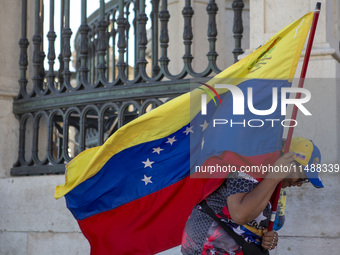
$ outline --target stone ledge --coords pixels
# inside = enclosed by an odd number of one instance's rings
[[[0,76],[0,97],[15,97],[18,95],[19,91],[19,86],[18,81],[20,77],[6,77],[2,76],[1,78]]]
[[[9,91],[0,89],[0,97],[9,97],[13,98],[17,96],[17,93],[13,91]]]

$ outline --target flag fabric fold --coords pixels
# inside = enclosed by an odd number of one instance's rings
[[[171,248],[180,244],[185,223],[194,205],[206,197],[220,185],[228,173],[212,177],[207,171],[202,175],[196,172],[206,166],[236,166],[238,170],[242,166],[272,164],[277,159],[280,150],[283,128],[281,124],[282,118],[280,110],[280,89],[289,86],[294,75],[313,16],[312,11],[281,30],[265,44],[246,57],[213,78],[207,84],[213,87],[217,84],[232,84],[241,90],[246,98],[252,96],[253,108],[260,110],[268,109],[273,105],[272,94],[277,88],[278,98],[278,107],[268,116],[254,115],[246,103],[243,116],[233,115],[233,98],[226,88],[217,90],[221,99],[221,105],[215,105],[212,100],[207,102],[207,115],[201,115],[201,97],[206,91],[197,89],[176,98],[132,121],[115,132],[102,146],[83,151],[66,166],[65,183],[55,189],[55,198],[65,197],[67,206],[72,213],[91,246],[91,255],[120,254],[153,254]],[[228,120],[227,124],[213,126],[215,119]],[[266,119],[280,119],[275,123]],[[230,126],[230,120],[235,124]],[[251,88],[252,95],[248,94]]]

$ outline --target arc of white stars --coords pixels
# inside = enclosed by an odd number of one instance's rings
[[[140,180],[145,182],[145,186],[146,185],[149,183],[153,183],[151,180],[152,176],[148,177],[145,175],[144,174],[144,178]]]
[[[150,161],[148,157],[146,161],[142,161],[143,165],[144,163],[144,168],[148,167],[152,168],[152,163],[153,165],[154,161]]]
[[[209,124],[209,123],[206,122],[206,120],[203,121],[205,122],[201,125],[200,125],[202,128],[202,132],[205,131]]]
[[[171,138],[166,138],[169,140],[165,143],[170,143],[171,145],[176,141],[177,141],[175,138],[175,136]]]
[[[161,154],[160,153],[161,151],[165,149],[161,149],[160,147],[156,148],[152,148],[153,150],[152,154],[153,153]]]

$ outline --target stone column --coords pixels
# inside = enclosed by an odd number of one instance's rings
[[[21,0],[14,0],[12,1],[4,1],[0,10],[0,30],[2,35],[0,38],[0,89],[0,134],[1,138],[0,155],[0,178],[2,177],[9,176],[10,169],[15,161],[18,154],[18,137],[19,127],[18,122],[12,112],[12,108],[13,98],[19,93],[19,87],[18,80],[20,76],[19,69],[19,59],[20,49],[18,43],[20,38],[21,26]]]

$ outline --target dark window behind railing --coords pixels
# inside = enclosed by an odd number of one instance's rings
[[[182,35],[180,40],[169,41],[169,28],[170,14],[167,0],[150,0],[151,13],[146,13],[145,0],[116,0],[108,1],[100,0],[100,8],[88,17],[86,0],[82,0],[78,10],[70,10],[70,0],[60,0],[60,13],[55,13],[55,0],[49,0],[50,11],[44,14],[43,0],[30,1],[28,6],[27,0],[22,0],[22,24],[20,44],[20,91],[13,105],[14,112],[20,123],[18,159],[11,171],[11,175],[27,175],[64,173],[64,165],[80,152],[88,148],[100,145],[121,126],[150,110],[183,93],[189,91],[191,79],[208,77],[220,72],[217,62],[217,54],[216,50],[217,32],[216,18],[219,10],[217,3],[213,0],[206,2],[207,25],[201,30],[206,32],[209,45],[208,50],[201,49],[200,54],[206,55],[208,65],[198,73],[193,66],[192,46],[194,37],[192,21],[194,13],[190,0],[185,0],[182,12],[184,28],[176,33]],[[234,0],[232,4],[234,12],[234,24],[232,33],[235,39],[235,48],[232,52],[236,61],[238,55],[242,54],[241,41],[243,31],[242,18],[243,1]],[[184,44],[183,67],[179,73],[171,73],[169,66],[170,58],[168,52],[169,44]],[[81,24],[78,31],[70,31],[70,20],[73,12],[81,12]],[[30,25],[27,13],[31,13],[34,7],[34,33],[31,41],[27,37],[27,32]],[[57,16],[60,16],[61,37],[57,41],[54,25]],[[49,22],[49,29],[47,33],[48,45],[43,46],[43,22]],[[71,52],[71,43],[75,43],[75,52]],[[62,53],[56,56],[56,45]],[[60,68],[54,70],[57,61]],[[72,69],[71,58],[75,64]],[[71,42],[73,32],[75,40]],[[43,52],[44,47],[48,52]]]

